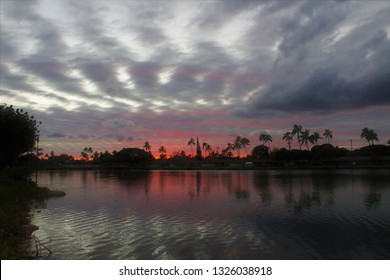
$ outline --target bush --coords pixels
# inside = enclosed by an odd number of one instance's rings
[[[267,159],[269,158],[269,154],[268,147],[264,145],[259,145],[255,147],[254,148],[252,151],[252,157],[255,159]]]
[[[153,160],[153,158],[151,154],[143,150],[136,148],[124,148],[113,156],[113,161],[115,162],[132,164],[140,164],[148,162],[152,160]]]
[[[344,156],[349,151],[344,148],[341,148],[335,147],[330,144],[324,144],[322,145],[314,146],[311,151],[312,153],[313,159],[330,159],[339,157]]]
[[[2,136],[2,141],[3,145],[2,154],[0,158],[0,170],[15,163],[18,157],[24,153],[32,151],[39,134],[38,125],[37,121],[34,118],[34,116],[29,116],[28,112],[23,112],[23,109],[14,109],[13,106],[1,105],[0,108],[0,129]]]

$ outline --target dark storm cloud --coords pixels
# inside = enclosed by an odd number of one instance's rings
[[[315,39],[331,32],[346,16],[347,12],[344,8],[344,4],[340,3],[337,4],[331,1],[310,1],[304,3],[299,10],[290,17],[286,17],[281,20],[278,33],[283,38],[279,46],[279,49],[286,57],[292,53],[306,48],[308,44],[312,43]]]
[[[390,68],[378,70],[368,74],[362,79],[350,81],[340,76],[337,69],[319,69],[312,73],[308,78],[298,85],[291,83],[279,83],[274,85],[257,99],[247,112],[241,112],[242,115],[265,115],[272,111],[291,112],[296,114],[301,112],[324,113],[339,110],[357,109],[377,105],[390,105],[390,80],[386,78],[390,76]]]
[[[306,114],[325,113],[381,105],[390,105],[390,84],[388,78],[390,74],[390,38],[385,31],[389,9],[380,11],[373,17],[366,19],[341,38],[336,38],[342,35],[338,29],[338,25],[343,23],[347,14],[349,3],[336,4],[329,1],[309,1],[304,4],[290,17],[286,17],[280,20],[278,33],[282,39],[278,49],[281,53],[270,69],[273,77],[281,77],[265,85],[265,89],[259,90],[251,100],[247,108],[237,110],[240,116],[254,116],[274,114]],[[331,35],[336,33],[334,42]],[[264,77],[268,74],[263,71]]]

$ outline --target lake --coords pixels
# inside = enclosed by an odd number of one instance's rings
[[[337,170],[223,171],[80,171],[39,171],[38,184],[65,191],[66,197],[48,199],[44,206],[33,210],[32,223],[40,227],[34,234],[42,241],[47,242],[53,252],[49,259],[269,259],[390,259],[390,170]]]

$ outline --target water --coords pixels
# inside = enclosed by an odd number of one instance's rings
[[[41,228],[34,233],[41,240],[51,239],[50,245],[53,252],[50,259],[390,259],[390,170],[332,170],[302,171],[291,171],[71,171],[43,171],[38,174],[39,183],[54,189],[64,190],[68,195],[61,198],[52,198],[47,201],[45,208],[34,210],[33,223]]]

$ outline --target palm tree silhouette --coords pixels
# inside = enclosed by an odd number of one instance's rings
[[[163,146],[162,146],[159,148],[160,158],[166,158],[166,148]]]
[[[272,136],[267,133],[261,133],[259,136],[259,141],[264,143],[265,144],[269,143],[268,144],[268,148],[270,148],[270,142],[272,142]]]
[[[302,150],[300,138],[300,134],[302,133],[302,127],[303,126],[294,124],[292,132],[291,131],[292,136],[293,136],[297,135],[298,145],[299,143],[300,150]]]
[[[301,131],[300,140],[301,145],[306,145],[308,151],[309,149],[308,143],[310,140],[310,130],[306,129],[303,131]]]
[[[291,149],[291,143],[293,139],[293,136],[291,132],[285,132],[283,136],[283,140],[287,141],[289,148],[290,151]]]
[[[323,132],[323,136],[326,137],[324,138],[328,140],[328,144],[330,144],[330,138],[331,140],[333,136],[332,135],[332,131],[328,130],[330,129],[325,129],[324,134]]]
[[[206,150],[208,143],[207,142],[203,142],[202,145],[202,150],[206,152]],[[204,156],[206,156],[205,154]]]
[[[365,138],[369,145],[374,145],[374,141],[379,141],[377,134],[377,133],[373,131],[375,130],[369,129],[367,127],[363,128],[360,136],[361,138]]]
[[[321,139],[322,139],[322,138],[318,132],[314,132],[313,134],[309,136],[309,141],[313,144],[317,145],[318,144],[318,140]]]
[[[245,149],[246,156],[248,156],[247,149],[246,147],[250,145],[250,140],[248,138],[244,137],[242,137],[240,141],[241,146]]]
[[[210,157],[212,149],[211,145],[207,144],[205,148],[205,152],[206,150],[209,154],[209,158]]]
[[[195,146],[195,140],[192,138],[191,138],[188,143],[188,146],[191,146],[191,156],[193,157],[193,147],[192,146]]]
[[[241,139],[242,139],[241,136],[237,136],[235,139],[233,146],[233,149],[238,151],[238,157],[240,157],[240,149],[242,148]]]
[[[233,155],[233,153],[234,149],[235,149],[233,144],[229,143],[228,142],[227,147],[225,150],[226,150],[226,153],[228,157],[232,157]]]
[[[151,146],[147,140],[146,142],[145,142],[143,147],[146,152],[150,153],[151,149]]]

